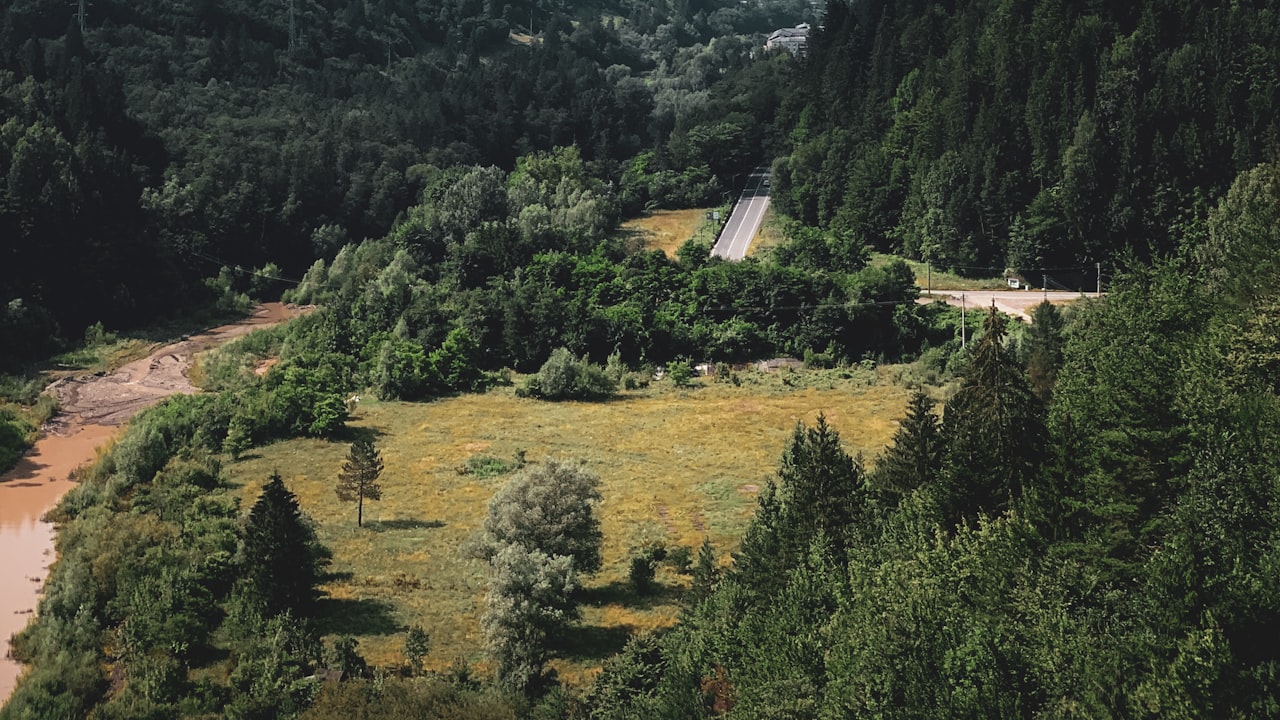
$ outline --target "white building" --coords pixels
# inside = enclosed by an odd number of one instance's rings
[[[771,51],[784,50],[794,55],[799,55],[804,53],[810,26],[805,22],[793,28],[785,28],[777,30],[770,34],[765,44],[765,51]]]

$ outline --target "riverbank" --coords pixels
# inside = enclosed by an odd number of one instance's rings
[[[74,484],[69,478],[73,470],[93,461],[99,448],[107,444],[134,414],[173,394],[198,392],[187,377],[195,355],[250,332],[276,325],[304,312],[306,308],[270,303],[258,306],[250,317],[155,348],[147,357],[129,363],[112,372],[59,380],[49,389],[58,396],[61,409],[34,447],[12,470],[0,477],[0,547],[5,548],[0,568],[0,639],[5,651],[0,659],[0,705],[9,698],[23,667],[8,657],[9,638],[32,619],[53,557],[56,527],[40,520]]]

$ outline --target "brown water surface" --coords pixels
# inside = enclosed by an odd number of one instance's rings
[[[72,470],[93,460],[97,448],[105,443],[118,428],[92,425],[72,428],[65,434],[45,434],[12,471],[0,477],[0,644],[7,650],[0,662],[0,703],[7,699],[22,668],[7,656],[8,638],[23,628],[33,616],[48,566],[54,559],[54,526],[39,519],[74,485],[68,478]]]

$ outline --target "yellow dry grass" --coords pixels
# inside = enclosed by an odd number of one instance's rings
[[[782,228],[783,218],[775,212],[771,204],[766,210],[762,223],[748,251],[748,255],[755,256],[764,256],[775,247],[784,243],[786,239]]]
[[[622,232],[631,233],[638,237],[646,250],[661,250],[670,257],[675,257],[676,250],[688,240],[701,232],[706,239],[714,239],[715,228],[712,222],[706,219],[706,214],[712,209],[706,208],[698,209],[672,210],[656,211],[645,216],[628,220],[622,224]]]
[[[247,509],[272,471],[279,470],[334,556],[323,630],[356,635],[368,660],[379,665],[402,663],[403,630],[413,623],[424,626],[433,638],[429,665],[440,669],[459,657],[483,664],[483,640],[480,629],[487,580],[485,563],[468,556],[467,548],[481,528],[488,500],[507,477],[480,480],[455,470],[470,457],[481,453],[507,459],[523,449],[532,463],[550,457],[578,459],[601,477],[604,570],[589,580],[580,636],[554,665],[568,682],[583,682],[631,633],[674,624],[679,612],[677,588],[684,580],[664,568],[657,578],[667,589],[648,599],[636,597],[626,587],[631,551],[651,540],[696,548],[707,535],[726,564],[754,510],[757,491],[772,474],[798,420],[811,424],[820,412],[839,430],[848,451],[873,456],[887,444],[906,405],[908,390],[891,382],[891,369],[766,375],[744,371],[742,387],[703,379],[692,389],[680,390],[661,383],[604,403],[549,403],[516,397],[510,387],[422,404],[363,402],[351,425],[374,431],[385,462],[381,502],[365,502],[365,526],[357,529],[354,505],[337,501],[333,485],[348,447],[345,443],[300,439],[274,444],[227,468]]]

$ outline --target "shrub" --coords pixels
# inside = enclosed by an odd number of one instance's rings
[[[665,543],[659,542],[644,545],[630,563],[629,578],[636,592],[640,594],[646,594],[652,590],[657,566],[669,557]]]
[[[455,469],[459,475],[471,475],[479,479],[486,479],[506,474],[523,467],[526,463],[524,450],[518,450],[514,458],[510,462],[490,455],[476,455],[467,459],[464,464]]]
[[[667,364],[667,376],[676,387],[688,387],[692,385],[693,371],[688,362],[684,361],[673,361]]]
[[[425,659],[429,651],[430,645],[430,636],[420,625],[411,625],[406,633],[404,645],[404,652],[412,673],[417,675],[422,673]]]
[[[616,392],[616,384],[601,366],[589,362],[585,357],[577,358],[564,347],[555,350],[534,377],[528,380],[520,395],[548,400],[591,400],[607,398]]]

